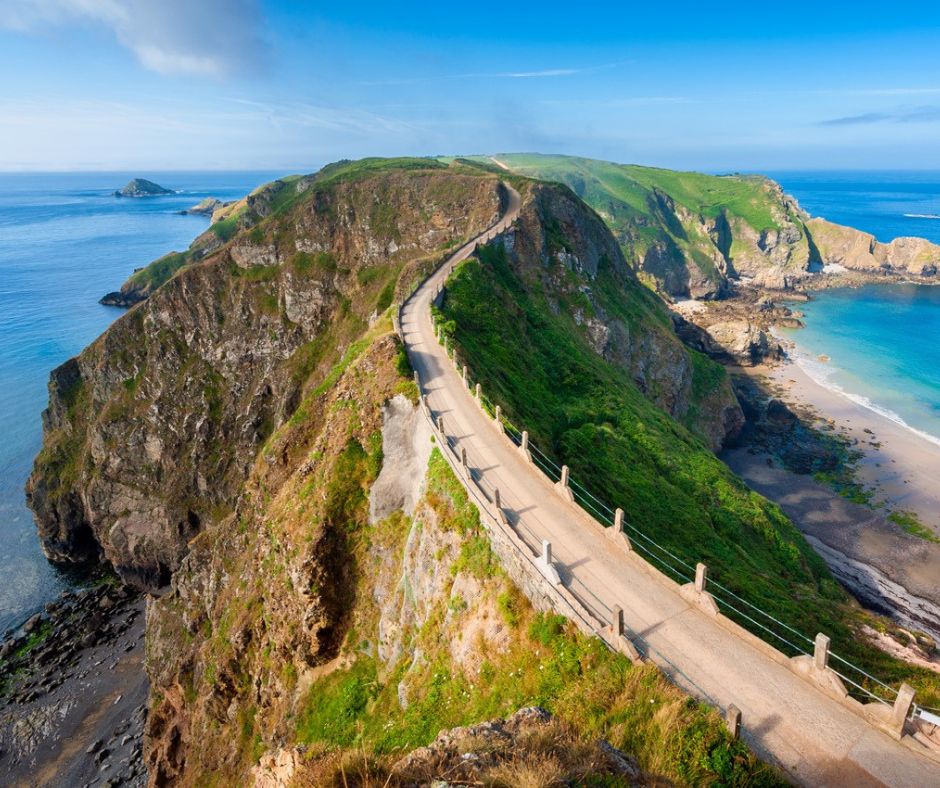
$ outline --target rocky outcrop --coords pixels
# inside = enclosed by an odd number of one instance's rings
[[[271,432],[297,409],[308,374],[327,371],[374,313],[386,309],[401,271],[489,224],[498,213],[499,201],[496,178],[393,172],[363,179],[340,180],[324,188],[310,187],[289,211],[268,218],[197,264],[185,267],[121,319],[79,356],[54,371],[50,384],[50,405],[44,417],[44,444],[28,484],[29,502],[35,513],[44,551],[54,561],[71,562],[101,557],[112,564],[124,579],[152,588],[164,585],[206,523],[225,519],[258,451]]]
[[[114,191],[114,196],[119,197],[126,197],[137,198],[173,194],[174,192],[146,179],[136,178],[129,181],[122,189]]]
[[[214,213],[228,204],[221,201],[213,197],[207,197],[188,209],[180,211],[181,215],[199,215],[213,217]]]
[[[935,277],[940,263],[940,246],[920,238],[901,237],[889,243],[881,243],[871,234],[829,222],[819,218],[809,219],[806,225],[810,232],[821,261],[825,265],[837,265],[849,270],[873,273],[908,275],[918,277]]]
[[[468,785],[487,784],[530,784],[527,777],[535,784],[579,784],[583,780],[627,786],[646,785],[642,772],[635,759],[602,740],[588,744],[580,741],[574,730],[556,720],[545,709],[531,707],[521,709],[505,719],[496,719],[475,725],[442,731],[431,744],[412,751],[393,766],[392,775],[406,784],[427,784],[445,775],[448,782]]]
[[[727,354],[733,362],[748,366],[752,366],[767,360],[778,360],[784,357],[783,349],[776,340],[761,328],[748,320],[743,319],[714,323],[707,326],[705,330],[719,351]]]

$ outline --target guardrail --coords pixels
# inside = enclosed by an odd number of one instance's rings
[[[914,691],[906,683],[896,689],[831,650],[829,638],[820,633],[813,639],[712,579],[707,579],[707,567],[700,562],[694,566],[626,520],[621,509],[613,508],[572,477],[567,466],[560,466],[530,441],[528,434],[502,416],[502,407],[492,402],[472,380],[467,365],[462,363],[432,315],[436,335],[477,405],[494,420],[499,432],[526,455],[535,467],[596,524],[618,536],[624,549],[643,559],[649,570],[680,585],[680,592],[720,620],[724,626],[845,703],[868,719],[900,738],[906,720],[920,718],[931,724],[940,724],[938,712],[913,703]],[[586,633],[598,636],[607,646],[637,660],[649,654],[676,683],[692,691],[724,713],[728,726],[736,736],[741,726],[741,713],[733,704],[726,709],[645,639],[624,625],[622,609],[605,604],[566,568],[552,561],[550,543],[539,539],[523,520],[502,509],[500,491],[488,483],[456,437],[448,435],[443,418],[429,408],[417,371],[414,376],[422,402],[421,408],[444,449],[441,453],[465,484],[489,531],[501,545],[523,557],[530,572],[537,572],[540,584],[550,584],[556,594],[548,603],[557,612],[564,612]],[[465,246],[471,250],[500,234],[512,221],[505,218]],[[400,316],[411,295],[395,311],[395,330],[404,342]],[[432,303],[439,307],[445,291],[439,286]],[[760,632],[757,636],[734,620],[745,620]],[[454,255],[445,266],[445,275],[459,262]],[[773,643],[783,644],[791,654],[783,653]],[[861,704],[853,695],[869,701]],[[428,276],[416,291],[439,269]]]

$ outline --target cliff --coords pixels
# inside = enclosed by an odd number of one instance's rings
[[[147,609],[147,663],[151,687],[145,754],[153,784],[195,784],[210,773],[228,784],[328,784],[351,758],[392,785],[429,766],[419,751],[445,730],[505,716],[511,732],[515,711],[536,702],[557,716],[558,774],[615,774],[624,767],[681,782],[777,779],[726,733],[716,714],[692,702],[651,667],[632,666],[556,617],[534,610],[491,549],[467,495],[437,452],[416,410],[411,370],[391,327],[388,307],[451,248],[493,223],[502,205],[499,178],[480,168],[421,159],[334,164],[315,175],[275,182],[231,207],[182,258],[161,259],[146,269],[150,293],[87,349],[52,373],[43,444],[28,485],[43,547],[56,561],[106,560],[128,581],[164,592]],[[703,443],[669,414],[718,443],[739,414],[721,369],[683,347],[662,304],[635,277],[602,221],[567,189],[514,179],[526,202],[514,238],[515,259],[532,287],[542,287],[585,356],[620,371],[610,395],[645,402],[644,415],[671,425],[704,453]],[[531,759],[495,756],[486,769],[524,769]],[[609,746],[580,748],[584,736],[606,739]],[[489,294],[478,307],[493,309]]]
[[[493,157],[512,171],[532,177],[559,181],[569,186],[602,216],[616,237],[627,260],[644,282],[668,298],[722,299],[743,285],[777,291],[812,285],[835,266],[864,275],[877,274],[935,280],[940,259],[940,246],[918,239],[900,238],[889,244],[880,244],[869,234],[808,216],[776,183],[764,177],[739,175],[715,176],[612,163],[575,157],[526,154],[502,154]]]
[[[227,784],[281,785],[426,784],[455,775],[455,747],[462,754],[480,746],[481,759],[463,767],[512,784],[550,768],[555,778],[618,775],[641,779],[650,774],[688,784],[717,779],[776,784],[776,776],[728,736],[716,714],[686,698],[651,666],[635,666],[581,635],[561,618],[534,611],[492,552],[467,494],[433,444],[411,399],[394,391],[409,384],[408,371],[400,366],[396,340],[378,335],[332,386],[311,400],[304,419],[281,430],[256,464],[234,518],[202,533],[174,578],[171,591],[150,609],[147,659],[153,687],[146,742],[150,778],[156,785],[197,783],[208,772]],[[550,723],[543,712],[514,714],[534,701],[558,717]],[[446,730],[476,724],[498,715],[511,718],[468,730]],[[518,735],[529,724],[544,735]]]
[[[940,247],[924,239],[911,237],[898,238],[889,243],[878,242],[873,235],[829,222],[818,217],[807,221],[806,225],[811,235],[821,261],[826,265],[843,267],[849,270],[916,277],[932,278],[936,276],[940,262]]]
[[[69,562],[104,558],[125,578],[153,588],[166,583],[193,539],[205,526],[226,518],[257,452],[276,426],[295,414],[309,378],[330,368],[392,301],[400,278],[407,282],[414,267],[438,258],[444,249],[488,225],[499,210],[498,182],[493,178],[449,173],[442,167],[413,171],[391,168],[373,173],[363,168],[309,182],[276,209],[245,215],[252,226],[197,262],[187,264],[84,351],[51,374],[49,406],[43,417],[44,442],[28,484],[29,502],[35,514],[44,551],[54,561]]]
[[[638,393],[694,432],[713,449],[718,449],[743,426],[743,415],[722,368],[679,340],[669,314],[659,298],[643,286],[601,218],[590,210],[567,188],[537,184],[530,189],[515,227],[506,244],[488,248],[481,258],[484,265],[467,264],[462,275],[472,280],[474,295],[452,302],[456,339],[471,345],[473,351],[482,351],[484,340],[501,327],[506,316],[514,325],[513,333],[487,362],[499,391],[513,389],[511,399],[522,398],[533,380],[507,374],[517,367],[520,341],[528,352],[548,341],[555,342],[559,365],[546,371],[557,377],[548,400],[539,403],[540,395],[532,390],[533,406],[544,413],[551,408],[548,403],[569,381],[576,388],[588,382],[592,357],[622,374],[615,387]],[[559,362],[566,351],[572,361]],[[470,333],[470,324],[485,334]],[[569,411],[562,406],[555,416]]]

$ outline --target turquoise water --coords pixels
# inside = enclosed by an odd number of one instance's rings
[[[41,555],[30,512],[25,505],[23,487],[41,439],[40,413],[47,403],[46,384],[50,370],[81,350],[123,312],[96,303],[106,291],[115,290],[134,269],[171,250],[185,249],[193,238],[209,225],[205,217],[181,216],[175,213],[208,196],[235,200],[274,175],[261,173],[95,173],[91,174],[0,174],[0,437],[0,633],[48,601],[73,579],[51,567]],[[148,177],[180,194],[136,200],[114,198],[111,193],[135,176]]]
[[[818,292],[811,303],[797,305],[805,314],[806,329],[785,332],[797,345],[797,361],[815,380],[921,434],[925,439],[940,442],[940,287],[911,285],[874,286]],[[860,173],[791,172],[771,174],[809,213],[870,232],[885,243],[901,236],[920,236],[940,244],[940,172],[894,172]],[[820,354],[830,357],[826,364],[817,360]]]
[[[924,438],[940,445],[940,287],[911,285],[870,285],[856,289],[837,289],[818,293],[811,302],[796,305],[805,315],[805,328],[785,332],[797,345],[797,362],[816,381],[881,414],[920,433]],[[828,361],[819,361],[819,355],[829,356]]]

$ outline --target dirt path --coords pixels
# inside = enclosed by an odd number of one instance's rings
[[[724,708],[733,703],[743,711],[744,736],[758,753],[780,764],[800,783],[820,785],[862,785],[922,786],[940,784],[940,766],[891,739],[751,644],[739,638],[679,595],[674,585],[653,573],[639,557],[615,549],[607,538],[587,522],[585,513],[562,497],[507,439],[500,436],[494,423],[478,407],[436,339],[430,315],[430,302],[456,262],[472,254],[473,243],[464,247],[407,302],[402,312],[402,330],[410,357],[435,418],[443,417],[446,432],[467,452],[468,463],[487,489],[500,488],[503,507],[509,510],[521,536],[533,546],[548,538],[563,579],[575,587],[602,620],[608,620],[612,606],[622,605],[626,627],[641,636],[655,661],[685,689]],[[506,218],[512,220],[518,211],[519,195],[512,196]]]

